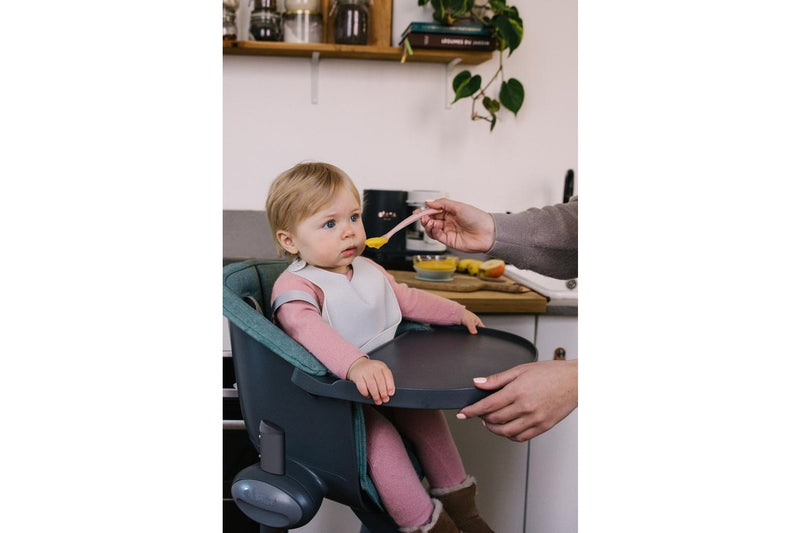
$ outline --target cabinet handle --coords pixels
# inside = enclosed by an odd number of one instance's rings
[[[559,347],[554,350],[554,355],[553,359],[556,360],[565,360],[566,358],[566,351],[563,347]]]

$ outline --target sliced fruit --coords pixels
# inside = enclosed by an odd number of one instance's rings
[[[505,261],[498,259],[491,259],[484,262],[480,264],[479,270],[479,274],[483,276],[494,278],[502,276],[504,272],[505,268]]]

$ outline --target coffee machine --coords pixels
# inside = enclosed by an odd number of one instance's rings
[[[397,190],[366,189],[363,193],[363,209],[362,216],[367,238],[382,236],[417,209],[425,207],[424,200],[447,196],[442,191],[422,190],[405,191]],[[381,249],[366,248],[363,255],[375,261],[385,268],[399,270],[413,270],[411,257],[417,254],[439,254],[446,251],[445,245],[426,236],[421,225],[418,221],[394,235]]]

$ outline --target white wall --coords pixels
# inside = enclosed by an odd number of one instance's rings
[[[507,111],[490,134],[487,122],[469,121],[470,102],[463,100],[445,109],[445,65],[376,61],[323,59],[319,67],[319,102],[312,105],[310,95],[311,61],[297,58],[223,56],[223,209],[262,209],[269,184],[278,173],[300,161],[310,159],[332,162],[349,173],[360,189],[441,189],[453,198],[473,203],[491,211],[515,211],[562,201],[564,175],[569,167],[576,170],[576,194],[578,181],[577,154],[577,0],[512,1],[518,8],[526,29],[522,44],[505,62],[506,76],[520,79],[526,91],[525,102],[516,119]],[[405,20],[430,20],[429,12],[417,7],[416,0],[395,0],[394,27],[405,26]],[[466,67],[488,79],[497,67],[497,52],[494,59],[481,66]]]

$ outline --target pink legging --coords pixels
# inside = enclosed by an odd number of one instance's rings
[[[364,405],[367,445],[367,457],[371,477],[388,512],[399,526],[413,528],[423,525],[429,520],[433,511],[433,505],[408,456],[400,434],[409,439],[413,444],[425,475],[431,488],[449,488],[460,484],[467,478],[462,462],[442,412],[437,410],[403,409],[391,409],[394,424],[372,407]]]

